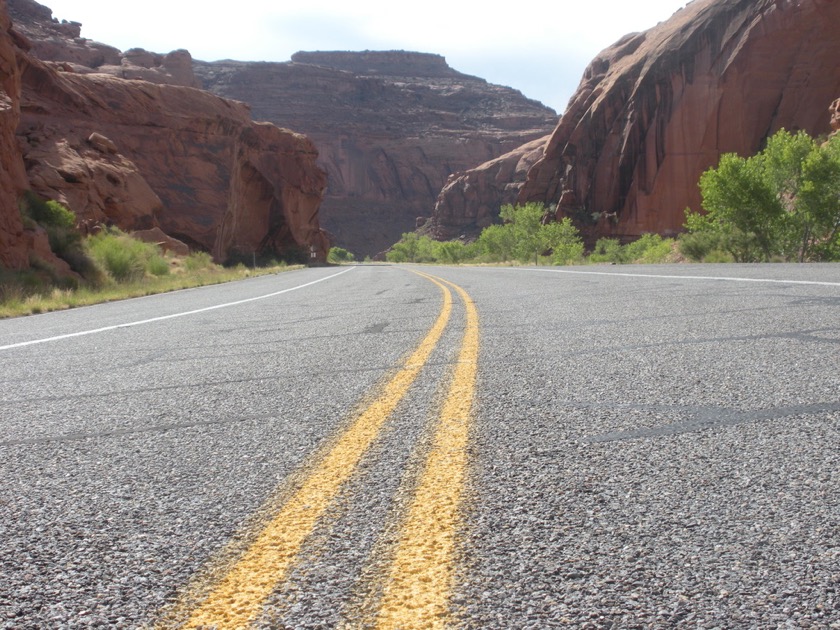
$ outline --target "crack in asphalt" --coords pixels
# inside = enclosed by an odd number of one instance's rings
[[[758,421],[775,420],[800,414],[816,414],[826,412],[840,412],[840,402],[788,406],[768,409],[742,410],[713,407],[699,407],[694,409],[690,420],[652,427],[613,432],[582,438],[579,442],[591,444],[631,440],[652,437],[686,434],[706,430],[733,426]],[[631,405],[627,408],[664,410],[661,406]]]

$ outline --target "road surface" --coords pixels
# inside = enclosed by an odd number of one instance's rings
[[[116,627],[394,628],[401,627],[528,628],[569,627],[840,628],[840,265],[747,265],[494,268],[364,265],[296,271],[224,285],[0,322],[0,628]]]

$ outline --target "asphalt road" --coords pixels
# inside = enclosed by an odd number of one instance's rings
[[[379,266],[307,270],[0,323],[0,628],[226,626],[197,610],[239,611],[252,627],[681,628],[840,628],[840,265],[732,265],[513,269]],[[406,597],[393,585],[420,574]],[[236,575],[246,576],[229,593],[221,585]]]

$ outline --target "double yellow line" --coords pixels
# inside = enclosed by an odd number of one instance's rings
[[[454,555],[467,462],[467,451],[476,381],[479,334],[477,310],[465,290],[442,279],[416,272],[439,287],[443,295],[443,307],[430,331],[378,395],[333,442],[281,508],[255,536],[245,551],[210,588],[207,596],[175,625],[186,628],[245,628],[258,618],[268,597],[286,577],[305,542],[380,433],[382,427],[411,387],[438,343],[450,319],[453,301],[449,286],[457,292],[465,306],[466,322],[456,367],[435,428],[435,437],[412,501],[403,522],[389,572],[385,579],[376,623],[378,628],[417,628],[442,627],[446,622],[454,569]]]

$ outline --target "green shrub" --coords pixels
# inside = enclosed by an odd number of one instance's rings
[[[201,251],[191,252],[184,262],[184,265],[188,271],[196,271],[208,268],[213,266],[212,258],[209,253]]]
[[[169,262],[163,257],[159,255],[152,255],[147,262],[147,272],[156,276],[164,276],[170,274],[170,269]]]
[[[735,258],[731,253],[718,249],[714,249],[706,254],[703,259],[703,262],[708,263],[728,263],[735,262]]]
[[[353,253],[341,247],[331,247],[328,253],[327,259],[329,263],[337,264],[356,261]]]
[[[41,198],[32,191],[26,191],[23,195],[20,202],[20,207],[22,215],[30,218],[45,227],[51,226],[68,229],[74,229],[76,224],[76,217],[71,211],[58,202],[51,200],[48,201]]]
[[[589,262],[596,263],[601,263],[608,262],[616,264],[622,263],[626,261],[625,251],[618,239],[608,238],[601,238],[596,243],[594,248],[589,257]]]
[[[88,248],[93,258],[98,261],[110,276],[118,282],[126,282],[140,279],[145,275],[149,260],[156,256],[160,257],[157,247],[132,238],[116,229],[101,232],[88,240]]]
[[[626,261],[639,263],[654,264],[666,261],[672,254],[672,246],[674,242],[672,239],[665,239],[659,235],[649,233],[641,236],[639,239],[624,246],[624,257]]]
[[[709,254],[720,246],[720,239],[718,235],[711,232],[699,232],[693,233],[687,232],[680,235],[678,245],[680,253],[690,260],[696,262],[702,262]]]

